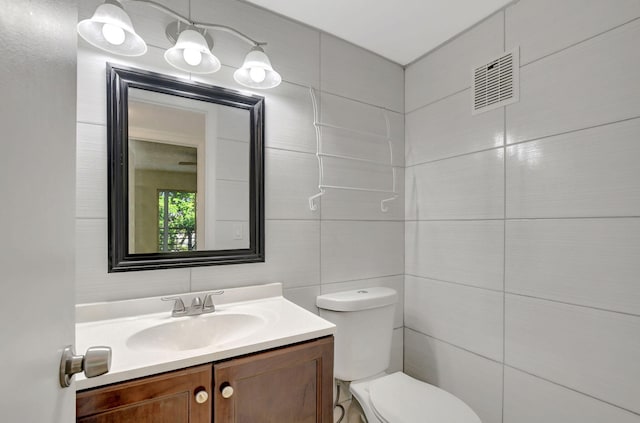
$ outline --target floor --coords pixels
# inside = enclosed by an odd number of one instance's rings
[[[342,406],[344,410],[344,413],[337,405],[334,409],[334,423],[366,423],[362,410],[358,403],[353,400],[350,392],[349,391],[349,384],[346,382],[337,381],[340,387],[340,396],[338,399],[338,404]]]

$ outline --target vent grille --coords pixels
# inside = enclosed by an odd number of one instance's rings
[[[519,50],[516,49],[473,69],[473,81],[472,88],[473,96],[472,113],[477,114],[516,102],[519,100]]]

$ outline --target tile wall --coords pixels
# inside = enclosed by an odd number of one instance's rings
[[[406,134],[405,317],[405,372],[445,388],[469,403],[485,423],[584,422],[640,422],[640,219],[640,0],[621,0],[614,3],[597,0],[521,0],[504,9],[406,68],[405,103]],[[471,69],[498,54],[520,46],[520,102],[471,117]]]
[[[404,73],[402,67],[343,41],[242,2],[227,0],[167,0],[161,2],[194,19],[231,25],[257,39],[269,41],[266,52],[285,81],[275,89],[257,93],[266,97],[266,263],[107,274],[107,219],[105,62],[109,61],[230,88],[247,90],[233,82],[232,73],[242,62],[249,46],[226,33],[215,34],[215,52],[224,64],[221,71],[210,76],[199,76],[178,72],[164,62],[163,53],[170,43],[164,38],[164,27],[171,21],[158,12],[133,4],[127,6],[137,31],[149,44],[148,54],[133,60],[107,56],[79,40],[78,69],[76,256],[77,303],[113,300],[277,282],[283,282],[286,297],[316,313],[315,297],[321,293],[381,285],[393,287],[403,296],[404,250],[404,101],[403,97]],[[323,142],[333,153],[382,160],[388,159],[387,134],[393,139],[394,165],[398,166],[398,200],[389,204],[389,213],[380,212],[380,194],[330,191],[323,197],[318,211],[310,211],[308,197],[318,192],[318,167],[313,109],[309,87],[315,88],[319,102],[321,122],[344,129],[323,128]],[[326,165],[327,183],[388,188],[392,184],[389,170],[334,160]],[[402,369],[403,309],[400,303],[395,322],[393,369]],[[81,2],[79,19],[89,17],[100,0]]]

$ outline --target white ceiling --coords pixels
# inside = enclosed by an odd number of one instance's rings
[[[365,48],[402,65],[409,63],[498,10],[513,0],[246,0],[249,2],[337,36],[350,42]]]

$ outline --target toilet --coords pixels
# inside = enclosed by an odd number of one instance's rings
[[[480,419],[470,407],[453,395],[437,387],[415,379],[401,372],[389,374],[385,373],[390,360],[394,310],[397,299],[396,290],[384,287],[369,288],[326,294],[317,297],[316,304],[320,310],[320,315],[336,325],[335,343],[334,374],[335,378],[350,383],[350,391],[363,410],[368,423],[481,423]]]

